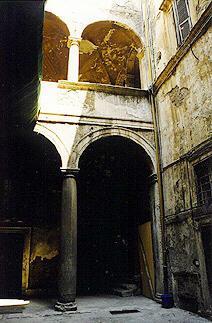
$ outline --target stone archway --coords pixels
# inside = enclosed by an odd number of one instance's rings
[[[76,176],[79,171],[80,161],[81,157],[88,147],[99,140],[103,139],[119,137],[126,140],[129,140],[145,152],[149,163],[151,179],[150,196],[153,241],[155,262],[155,284],[153,287],[155,290],[155,295],[159,295],[163,293],[163,268],[161,240],[161,232],[159,208],[158,188],[157,177],[155,173],[156,165],[155,150],[153,146],[143,135],[128,129],[119,127],[103,128],[89,133],[76,142],[72,147],[70,156],[67,149],[63,144],[59,137],[55,133],[43,126],[37,125],[35,130],[45,135],[48,139],[52,141],[60,154],[62,161],[62,173],[64,174],[62,194],[61,225],[61,255],[59,281],[59,296],[56,308],[63,311],[68,310],[75,310],[77,307],[75,302],[76,292],[77,252],[77,203]]]
[[[155,157],[155,149],[147,139],[143,136],[134,131],[125,128],[115,127],[106,128],[91,132],[77,141],[72,150],[66,169],[62,170],[64,175],[62,195],[61,224],[61,255],[59,281],[59,296],[57,304],[55,305],[56,309],[64,311],[69,310],[76,310],[77,306],[75,301],[76,297],[77,269],[77,183],[76,179],[80,164],[80,159],[89,146],[101,140],[118,137],[131,142],[144,152],[149,165],[149,174],[151,181],[151,186],[149,190],[150,194],[151,222],[149,228],[152,222],[152,233],[154,249],[154,254],[156,258],[155,267],[155,285],[152,281],[151,292],[149,296],[153,297],[157,294],[163,294],[163,289],[162,250],[161,237],[158,190],[157,179],[155,175],[156,164]]]
[[[141,293],[141,273],[147,269],[151,283],[151,290],[149,290],[149,283],[146,276],[142,275],[143,284],[143,295],[153,297],[154,271],[151,231],[150,189],[152,169],[150,160],[144,149],[133,141],[123,137],[114,135],[100,138],[89,145],[83,152],[79,160],[78,193],[78,293],[117,293],[121,295],[131,295]],[[138,244],[138,235],[142,233],[142,240],[146,245],[138,253],[138,246],[140,249],[140,240]],[[148,269],[143,260],[143,252],[148,252]],[[144,251],[148,241],[148,250]],[[139,265],[139,253],[142,259]],[[124,289],[128,286],[129,290]]]
[[[54,145],[57,151],[60,156],[61,160],[62,168],[65,168],[67,165],[69,158],[69,152],[62,140],[57,134],[55,130],[54,132],[53,130],[48,128],[48,126],[43,125],[38,122],[35,127],[34,130],[35,133],[43,135],[46,138]]]
[[[151,143],[143,136],[134,131],[124,128],[118,127],[114,127],[108,128],[110,127],[106,128],[105,128],[91,132],[80,139],[73,147],[72,152],[70,158],[68,162],[68,167],[72,169],[78,169],[79,167],[79,161],[80,157],[85,149],[93,142],[99,139],[104,138],[110,136],[120,136],[131,140],[136,143],[144,149],[149,157],[151,161],[152,167],[152,173],[156,173],[156,160],[155,149]]]
[[[60,173],[61,159],[54,145],[47,139],[43,136],[26,130],[21,129],[11,134],[8,140],[9,150],[8,161],[9,171],[6,178],[8,184],[6,188],[5,201],[4,213],[1,212],[1,236],[2,254],[0,268],[1,266],[1,280],[4,279],[5,292],[5,296],[10,297],[14,297],[13,290],[18,292],[20,297],[21,292],[38,294],[43,290],[49,291],[49,293],[55,293],[56,287],[54,275],[57,268],[59,248],[59,237],[58,233],[59,229],[61,194],[61,178]],[[12,263],[13,256],[17,258],[17,262]],[[15,253],[13,250],[17,243],[17,249]]]

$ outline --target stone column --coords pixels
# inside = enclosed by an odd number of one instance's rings
[[[69,36],[67,45],[69,49],[69,54],[68,73],[68,81],[73,82],[78,82],[79,66],[79,48],[81,39]]]
[[[60,262],[60,265],[58,281],[58,290],[59,294],[58,301],[55,306],[55,309],[61,311],[74,311],[78,308],[75,301],[76,295],[76,281],[77,259],[77,191],[75,175],[78,173],[79,169],[62,169],[63,178],[62,197],[61,220]]]
[[[152,216],[153,241],[154,250],[155,268],[155,300],[159,302],[161,302],[161,296],[164,292],[164,274],[163,265],[164,267],[163,260],[162,237],[161,229],[160,208],[159,194],[158,183],[158,179],[156,174],[153,174],[150,179],[151,180],[150,195],[150,200]]]

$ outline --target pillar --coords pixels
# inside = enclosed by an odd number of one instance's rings
[[[69,49],[69,54],[68,73],[68,81],[73,82],[78,82],[79,66],[79,53],[80,39],[78,38],[71,37],[69,36],[67,45]]]
[[[62,197],[61,220],[60,252],[60,266],[58,280],[58,301],[55,305],[55,309],[61,311],[74,311],[78,308],[75,301],[76,297],[76,281],[77,259],[77,189],[75,176],[78,172],[78,169],[62,169],[63,178]]]
[[[150,201],[152,217],[153,240],[154,251],[155,265],[155,300],[159,302],[161,302],[161,295],[164,294],[164,272],[163,268],[164,268],[163,260],[162,237],[160,218],[160,205],[159,196],[158,179],[156,174],[152,174],[150,178],[151,183],[150,192]]]

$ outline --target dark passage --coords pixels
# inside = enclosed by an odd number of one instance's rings
[[[148,177],[150,173],[145,151],[136,144],[127,139],[117,136],[113,136],[99,140],[89,146],[80,158],[80,172],[78,180],[78,282],[77,290],[79,294],[108,293],[115,287],[122,283],[128,283],[133,282],[134,278],[139,276],[139,268],[137,250],[137,226],[147,220],[150,216],[149,203]]]
[[[212,273],[211,275],[212,269],[212,226],[208,226],[206,227],[202,227],[202,237],[204,252],[205,256],[206,268],[208,282],[209,290],[211,298],[211,303],[212,301]]]
[[[9,171],[5,175],[5,192],[3,192],[5,199],[0,203],[1,221],[5,220],[11,224],[23,224],[29,226],[38,225],[48,225],[50,222],[53,223],[59,222],[60,206],[61,180],[59,168],[61,164],[60,158],[57,153],[54,145],[41,135],[28,131],[21,130],[15,134],[13,134],[8,138],[9,156],[8,167]]]
[[[21,296],[22,278],[22,270],[23,248],[24,239],[23,241],[23,235],[21,234],[2,233],[0,236],[0,244],[1,248],[0,257],[0,298],[17,298]]]
[[[47,235],[49,245],[54,244],[54,239],[58,236],[56,231],[60,224],[61,186],[61,179],[60,172],[61,160],[53,144],[44,137],[30,131],[20,130],[10,134],[8,141],[8,146],[10,153],[8,156],[7,169],[1,179],[3,183],[1,190],[0,211],[0,223],[2,227],[32,227],[31,246],[36,249],[36,244],[41,243],[40,248],[42,248],[42,235]],[[41,262],[41,257],[37,256],[30,264],[29,283],[29,289],[54,288],[56,291],[56,281],[58,258],[57,256],[51,259],[43,259]],[[1,254],[0,252],[1,281],[5,281],[6,286],[2,289],[8,290],[8,294],[10,294],[10,287],[7,285],[10,280],[12,285],[13,283],[10,277],[10,271],[17,267],[21,267],[22,262],[17,255],[19,248],[19,242],[11,238],[12,237],[9,233],[9,238],[12,243],[0,241]],[[14,285],[14,289],[20,289],[21,283],[17,273],[16,281]],[[55,233],[48,234],[53,229],[55,229]],[[6,243],[8,243],[8,256],[7,253]],[[4,262],[8,263],[5,266]],[[18,249],[16,251],[16,244]],[[19,265],[16,263],[20,261]]]

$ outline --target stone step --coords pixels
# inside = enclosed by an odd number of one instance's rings
[[[13,313],[22,313],[22,312],[26,305],[27,305],[31,302],[27,301],[14,299],[0,299],[0,314]]]
[[[123,297],[127,297],[139,295],[141,294],[141,289],[135,284],[128,284],[123,283],[118,286],[119,287],[113,288],[113,294],[116,295]]]
[[[120,288],[127,289],[133,289],[133,288],[137,289],[137,285],[132,283],[123,283],[119,285]]]

